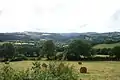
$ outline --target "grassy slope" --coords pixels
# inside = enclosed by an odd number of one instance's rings
[[[94,48],[98,49],[101,48],[99,49],[104,48],[112,48],[116,46],[120,46],[120,43],[116,43],[112,44],[99,44],[93,47]]]
[[[79,73],[79,74],[81,79],[84,80],[120,80],[120,68],[119,70],[120,66],[120,62],[109,61],[107,62],[108,61],[102,62],[103,61],[89,62],[83,62],[83,63],[82,65],[78,65],[78,63],[76,62],[72,62],[64,61],[65,63],[69,63],[70,65],[74,65],[75,70]],[[30,68],[32,64],[33,61],[23,61],[19,62],[12,62],[11,65],[14,69],[20,70]],[[84,66],[88,68],[88,73],[86,74],[82,74],[78,72],[80,71],[79,70],[81,66]],[[43,62],[48,63],[48,61],[41,61],[42,64]],[[0,63],[0,66],[2,66],[2,63]]]

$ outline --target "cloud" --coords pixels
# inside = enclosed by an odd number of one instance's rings
[[[108,21],[107,26],[110,28],[108,29],[112,29],[114,31],[120,31],[120,9],[116,11],[115,12],[112,16],[111,15]]]
[[[3,10],[4,8],[4,11],[2,11],[2,15],[0,17],[0,32],[4,32],[21,31],[36,31],[55,32],[87,32],[91,31],[98,32],[102,32],[109,31],[108,26],[106,26],[107,22],[112,14],[120,8],[119,1],[120,0],[73,0],[75,1],[71,0],[0,0],[0,10]],[[110,29],[114,29],[113,25]],[[116,17],[116,21],[117,19],[119,17]]]
[[[0,16],[2,14],[2,10],[0,10]]]

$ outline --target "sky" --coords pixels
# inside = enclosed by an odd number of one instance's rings
[[[120,0],[0,0],[0,32],[19,32],[28,31],[47,32],[56,32],[60,33],[71,32],[103,32],[120,31]]]

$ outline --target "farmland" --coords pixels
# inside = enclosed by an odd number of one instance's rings
[[[119,53],[120,47],[119,48],[120,43],[108,44],[99,44],[91,46],[92,43],[86,42],[88,41],[83,41],[79,39],[75,39],[77,40],[73,40],[70,42],[65,44],[59,43],[57,43],[51,40],[40,41],[26,42],[21,41],[15,42],[1,42],[0,49],[0,54],[1,59],[0,66],[1,69],[0,74],[0,80],[9,80],[9,78],[11,78],[10,80],[26,80],[27,77],[27,80],[77,80],[78,78],[81,80],[119,80],[120,78],[120,69],[119,71],[120,65],[120,57]],[[87,68],[88,72],[86,73],[80,73],[80,68],[82,67]],[[65,66],[59,69],[59,65],[60,64],[56,64],[62,62],[65,64],[70,64],[68,65],[70,66]],[[45,71],[41,69],[43,69],[42,65],[43,63],[47,64],[47,67]],[[49,64],[49,62],[57,62],[54,64]],[[82,61],[82,63],[78,64],[78,61]],[[34,63],[37,59],[38,63]],[[52,65],[52,68],[50,68],[50,65]],[[73,68],[69,67],[72,66],[73,66]],[[7,65],[4,64],[9,64]],[[28,73],[27,71],[28,69]],[[36,72],[37,70],[37,74]]]
[[[120,78],[120,69],[119,71],[120,66],[120,62],[118,61],[119,62],[113,61],[93,61],[95,62],[89,61],[90,62],[83,61],[82,63],[84,64],[80,65],[77,63],[79,62],[73,61],[63,61],[64,63],[68,63],[69,65],[73,65],[75,70],[79,75],[80,79],[85,80],[119,80]],[[11,62],[10,65],[11,67],[17,70],[26,70],[27,68],[31,68],[32,64],[33,61],[22,61],[18,62]],[[88,71],[89,72],[84,74],[79,72],[80,67],[81,67],[83,66],[87,67]],[[50,62],[48,61],[41,61],[39,62],[48,64]],[[4,63],[0,63],[1,68],[3,64]]]
[[[120,43],[116,43],[112,44],[99,44],[94,46],[93,48],[99,49],[108,48],[114,48],[116,46],[120,46]]]

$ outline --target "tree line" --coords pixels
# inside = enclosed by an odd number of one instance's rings
[[[94,46],[89,42],[83,40],[77,39],[76,40],[72,40],[67,44],[64,45],[60,44],[55,44],[52,40],[48,40],[40,43],[36,43],[35,45],[16,45],[12,43],[5,43],[1,45],[0,46],[0,60],[2,61],[6,61],[10,60],[12,61],[32,59],[37,59],[46,58],[48,60],[120,60],[120,54],[119,49],[120,51],[120,46],[117,46],[113,48],[109,48],[97,49],[91,48]],[[93,55],[109,55],[109,57],[96,57]]]

